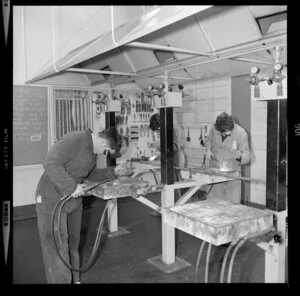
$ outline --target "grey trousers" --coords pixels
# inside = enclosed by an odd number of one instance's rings
[[[56,251],[55,245],[53,241],[51,229],[52,217],[52,213],[56,203],[51,203],[43,201],[42,203],[37,203],[36,206],[37,218],[40,241],[43,257],[44,267],[47,283],[52,284],[60,283],[67,284],[75,283],[80,280],[80,276],[79,272],[74,272],[64,265]],[[82,202],[76,208],[71,211],[66,212],[63,207],[61,213],[60,224],[60,230],[64,256],[71,264],[74,268],[79,268],[80,262],[78,247],[80,242],[81,221],[82,215]],[[56,221],[55,225],[57,225],[57,214],[55,220]],[[57,230],[55,227],[55,232],[57,235]],[[58,243],[58,239],[56,235],[56,240]]]

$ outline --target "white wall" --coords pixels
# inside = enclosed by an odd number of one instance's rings
[[[188,157],[187,161],[189,166],[198,166],[202,163],[205,150],[203,146],[200,145],[199,136],[201,127],[204,135],[204,127],[207,126],[207,134],[213,125],[217,116],[223,112],[231,113],[231,77],[225,77],[216,79],[203,81],[198,81],[184,84],[184,91],[188,96],[183,97],[183,104],[182,108],[174,108],[174,119],[184,127],[186,138],[189,128],[191,141],[190,142],[186,142],[185,151]]]
[[[21,206],[35,203],[35,192],[39,179],[43,172],[42,165],[34,165],[30,166],[14,167],[13,170],[13,207]]]

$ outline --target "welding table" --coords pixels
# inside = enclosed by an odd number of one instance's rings
[[[91,190],[89,193],[105,200],[109,200],[109,231],[114,232],[118,231],[117,210],[117,198],[130,196],[149,207],[162,213],[162,255],[148,259],[148,261],[166,272],[172,272],[190,265],[189,263],[175,256],[175,228],[188,233],[209,243],[218,246],[222,244],[236,241],[242,238],[268,233],[274,230],[273,225],[273,213],[270,211],[264,211],[243,205],[230,203],[225,201],[203,201],[185,204],[193,194],[204,185],[230,181],[235,179],[229,175],[225,176],[198,174],[191,175],[191,170],[185,169],[180,172],[183,177],[188,179],[169,185],[151,185],[147,186],[147,182],[136,180],[132,191],[127,191],[116,196],[105,196],[104,191],[98,190],[102,185]],[[270,245],[258,239],[257,244],[266,251],[266,282],[284,282],[280,274],[279,260],[282,264],[282,250],[274,254],[271,249]],[[143,196],[155,191],[161,191],[161,208],[150,200]],[[174,205],[174,189],[189,188],[189,189]],[[143,169],[138,169],[135,173],[136,176],[141,173]],[[274,276],[274,267],[277,273]]]

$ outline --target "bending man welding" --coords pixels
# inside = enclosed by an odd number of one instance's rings
[[[173,165],[176,167],[185,167],[186,161],[186,156],[184,151],[184,147],[186,142],[186,140],[183,128],[174,120],[173,125]],[[157,112],[156,114],[152,115],[150,119],[150,122],[149,127],[152,131],[160,133],[160,116]],[[174,180],[179,182],[180,178],[180,174],[179,170],[175,169],[174,170]],[[179,190],[176,190],[175,192],[176,202],[178,199],[180,194]],[[156,142],[153,146],[157,149],[159,150],[160,148],[160,144]]]
[[[214,125],[208,133],[205,144],[206,152],[205,156],[209,161],[209,167],[214,168],[218,168],[222,171],[235,171],[240,174],[241,170],[241,166],[249,163],[251,155],[249,147],[247,132],[242,127],[235,123],[232,117],[225,112],[223,112],[217,117]],[[241,202],[241,185],[240,181],[228,181],[230,182],[225,182],[214,184],[212,189],[207,196],[208,199],[213,198],[218,198],[227,200],[232,202],[239,203]]]
[[[69,255],[68,258],[71,264],[74,268],[78,269],[80,264],[78,247],[80,239],[82,208],[82,197],[84,194],[84,187],[82,184],[85,179],[96,181],[112,180],[116,178],[114,167],[110,167],[102,169],[96,169],[97,154],[107,154],[118,155],[122,144],[121,138],[116,128],[110,128],[98,133],[94,133],[90,130],[73,132],[64,136],[52,146],[45,159],[43,164],[44,172],[39,181],[36,192],[36,203],[37,219],[46,277],[48,283],[80,283],[80,274],[71,270],[63,264],[57,253],[51,234],[51,221],[53,209],[58,201],[65,196],[70,195],[74,197],[67,201],[62,210],[60,230],[62,239],[63,251]]]

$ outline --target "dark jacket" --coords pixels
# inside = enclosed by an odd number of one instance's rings
[[[110,168],[96,169],[97,155],[93,153],[93,145],[91,132],[88,128],[87,130],[74,132],[67,134],[52,146],[45,159],[43,164],[44,172],[39,180],[36,192],[36,196],[39,195],[48,202],[57,202],[62,197],[66,195],[72,194],[75,190],[78,184],[82,183],[85,179],[101,181],[106,179],[107,172]],[[77,202],[81,201],[80,197]]]

